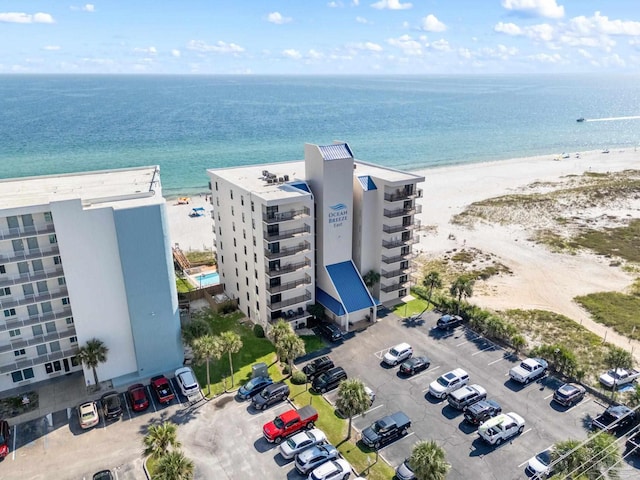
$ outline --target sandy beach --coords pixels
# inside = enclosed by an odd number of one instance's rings
[[[488,221],[476,222],[470,226],[450,223],[452,218],[474,202],[508,194],[543,192],[572,177],[587,172],[598,173],[615,172],[640,168],[640,155],[634,147],[606,152],[601,151],[573,152],[565,159],[561,153],[518,159],[426,169],[419,172],[426,180],[420,187],[423,191],[420,243],[415,247],[424,259],[441,257],[457,249],[477,249],[510,269],[512,273],[495,276],[477,286],[471,301],[483,307],[498,310],[513,308],[549,310],[568,316],[615,344],[634,350],[636,356],[640,355],[640,345],[616,334],[612,330],[590,320],[589,315],[572,300],[575,296],[601,291],[623,291],[633,282],[633,277],[618,267],[612,267],[609,260],[587,253],[569,254],[552,252],[544,246],[530,240],[530,234],[545,219],[541,212],[518,212],[518,217],[505,224]],[[212,206],[202,197],[193,197],[190,205],[176,205],[176,200],[168,200],[168,215],[172,241],[186,251],[212,248],[210,213]],[[582,214],[597,217],[638,217],[640,198],[629,204],[620,205],[613,209],[573,212],[568,208],[566,215]],[[189,218],[190,209],[200,206],[205,208],[205,217]]]

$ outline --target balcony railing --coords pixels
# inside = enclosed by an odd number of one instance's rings
[[[55,320],[72,316],[71,308],[67,307],[62,310],[57,312],[49,312],[45,314],[32,316],[26,318],[20,319],[15,318],[9,319],[5,322],[0,322],[0,331],[13,330],[13,329],[25,327],[53,320]]]
[[[389,202],[393,202],[402,200],[413,199],[422,197],[422,189],[412,190],[414,191],[403,190],[399,190],[393,193],[384,193],[384,200]]]
[[[283,299],[278,302],[270,302],[270,300],[267,300],[267,305],[270,310],[277,310],[300,303],[306,302],[311,300],[311,294],[307,290],[304,295],[299,296],[288,299]]]
[[[289,238],[292,238],[297,235],[303,234],[310,233],[311,229],[309,225],[305,224],[303,227],[282,231],[277,232],[279,233],[271,233],[267,231],[263,231],[264,239],[268,242],[273,242],[278,241]]]
[[[382,259],[383,263],[390,264],[399,262],[404,260],[408,260],[413,258],[417,255],[413,252],[409,252],[405,254],[402,254],[391,257],[382,256]]]
[[[64,274],[62,266],[61,265],[51,269],[43,270],[32,273],[21,274],[8,276],[4,275],[0,277],[0,287],[4,287],[13,285],[17,285],[27,283],[63,276]]]
[[[381,276],[384,278],[392,278],[397,277],[404,274],[406,275],[414,270],[412,266],[402,269],[398,269],[391,271],[389,271],[381,270]]]
[[[307,206],[303,208],[298,210],[282,211],[284,212],[263,213],[263,222],[270,224],[286,221],[294,220],[310,216],[310,210]]]
[[[407,282],[399,282],[389,285],[381,285],[381,290],[386,293],[387,293],[399,290],[403,288],[407,285]]]
[[[44,301],[51,300],[63,297],[69,294],[66,287],[53,291],[45,292],[26,296],[20,299],[0,301],[0,308],[10,308],[23,305],[29,305],[35,303],[39,303]]]
[[[384,209],[384,216],[388,218],[395,218],[395,217],[411,215],[418,214],[422,212],[422,205],[416,205],[412,207],[392,210]]]
[[[4,365],[0,367],[0,373],[7,373],[18,370],[39,365],[53,361],[75,356],[78,352],[78,348],[77,348],[55,352],[48,354],[39,356],[31,359],[27,358],[14,363]]]
[[[0,262],[10,262],[21,261],[40,258],[51,256],[59,254],[59,249],[58,245],[48,249],[33,249],[21,251],[4,253],[5,254],[0,254]]]
[[[382,247],[389,249],[410,245],[414,244],[419,242],[419,236],[411,236],[405,240],[401,240],[403,239],[389,241],[383,240],[382,243]]]
[[[75,327],[71,326],[64,330],[38,335],[28,339],[20,340],[15,340],[7,344],[0,346],[0,353],[13,350],[17,350],[22,348],[34,346],[62,339],[68,338],[76,334]]]
[[[302,285],[309,285],[311,282],[311,277],[306,274],[304,278],[295,280],[281,284],[276,286],[271,286],[267,282],[266,289],[270,294],[274,294],[294,289]]]
[[[24,237],[31,237],[37,235],[53,233],[55,232],[54,223],[46,223],[48,224],[37,226],[17,228],[12,228],[0,230],[0,240],[14,239]]]
[[[302,262],[282,264],[279,267],[269,268],[266,274],[270,277],[274,277],[293,272],[308,267],[310,267],[311,263],[310,259],[306,259]]]
[[[297,254],[302,252],[309,251],[311,244],[308,242],[303,242],[291,247],[286,247],[282,248],[277,252],[272,252],[265,248],[265,257],[269,259],[276,259]]]
[[[407,224],[395,225],[383,225],[383,231],[390,234],[414,230],[419,228],[421,224],[420,220],[414,219],[411,223]]]

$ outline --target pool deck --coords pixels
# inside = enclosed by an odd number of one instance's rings
[[[187,277],[192,285],[197,288],[201,287],[199,280],[195,277],[198,275],[205,275],[213,273],[217,273],[217,266],[203,266],[201,267],[196,267],[189,269]],[[216,285],[220,282],[207,285],[206,286]]]

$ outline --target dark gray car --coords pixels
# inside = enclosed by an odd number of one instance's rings
[[[252,398],[252,406],[258,410],[262,410],[275,403],[285,400],[288,396],[290,392],[289,386],[282,382],[278,382],[270,385],[265,388],[258,394]]]

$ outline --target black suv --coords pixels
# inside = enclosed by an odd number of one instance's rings
[[[302,371],[304,372],[311,381],[313,378],[321,373],[330,369],[334,367],[334,363],[329,356],[323,356],[318,358],[317,358],[303,367]]]
[[[339,383],[347,378],[347,374],[342,367],[335,367],[322,373],[316,377],[313,381],[312,386],[313,390],[317,392],[323,393],[336,387]]]
[[[483,400],[467,407],[464,413],[464,420],[473,425],[479,425],[491,418],[501,413],[502,410],[500,405],[496,402],[492,400]]]
[[[592,421],[592,428],[612,433],[618,433],[626,428],[635,424],[636,418],[636,414],[634,410],[624,405],[616,405],[609,407]]]
[[[463,323],[463,319],[458,315],[451,315],[447,314],[442,316],[438,319],[436,324],[437,328],[445,330],[451,329],[457,327]]]
[[[287,398],[290,392],[289,386],[282,382],[278,382],[265,387],[261,392],[252,398],[252,406],[258,410],[262,410],[273,404],[283,400]]]
[[[336,324],[332,323],[322,323],[319,327],[320,333],[326,338],[332,342],[335,342],[341,340],[343,336],[342,332]]]
[[[114,391],[104,393],[101,398],[101,403],[105,419],[111,419],[116,418],[122,415],[123,411],[120,397],[118,393]]]

